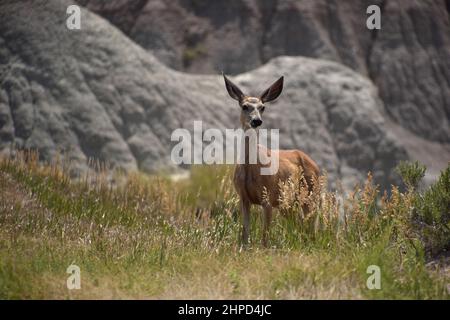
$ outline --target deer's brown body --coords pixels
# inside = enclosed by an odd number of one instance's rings
[[[319,168],[315,162],[307,155],[303,152],[299,150],[271,150],[259,145],[259,152],[265,152],[271,158],[273,152],[278,152],[279,166],[277,173],[270,175],[260,175],[262,164],[241,164],[236,166],[234,176],[234,185],[238,193],[241,200],[256,205],[269,205],[274,208],[278,207],[280,199],[280,182],[285,182],[295,173],[301,170],[308,185],[308,189],[312,191],[313,185],[319,174]],[[263,197],[263,189],[267,192],[266,198]]]
[[[264,211],[263,244],[267,246],[270,223],[272,218],[272,209],[279,207],[280,195],[280,186],[291,177],[301,171],[306,181],[309,190],[312,191],[319,175],[319,167],[310,157],[300,150],[271,150],[259,144],[256,149],[260,158],[265,156],[273,159],[273,153],[277,153],[279,162],[278,169],[273,175],[261,175],[261,166],[269,166],[270,164],[264,165],[260,163],[252,164],[248,163],[248,158],[249,146],[247,145],[245,149],[246,154],[245,156],[246,162],[235,167],[234,184],[240,198],[240,203],[243,220],[243,230],[242,237],[244,245],[248,243],[249,230],[250,224],[250,205],[261,205]],[[226,87],[231,97],[239,101],[241,109],[241,125],[244,130],[255,129],[262,124],[261,116],[265,108],[264,103],[276,99],[281,93],[283,86],[283,76],[271,86],[258,98],[244,95],[241,90],[226,77],[224,76]],[[309,210],[305,206],[304,210]]]

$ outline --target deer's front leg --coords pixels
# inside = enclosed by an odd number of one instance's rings
[[[270,230],[270,226],[272,218],[272,207],[269,205],[265,205],[267,206],[263,206],[263,229],[262,242],[264,247],[267,247],[268,245],[268,241]]]
[[[242,242],[245,247],[248,243],[249,234],[250,230],[250,204],[247,200],[241,199],[241,204],[242,220],[243,224],[242,237]]]

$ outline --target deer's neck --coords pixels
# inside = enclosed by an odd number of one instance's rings
[[[258,165],[258,151],[259,153],[258,146],[259,132],[256,128],[255,137],[257,139],[251,138],[247,134],[244,138],[244,145],[245,159],[244,166],[247,168],[253,167]],[[244,128],[243,128],[245,133],[246,129]]]

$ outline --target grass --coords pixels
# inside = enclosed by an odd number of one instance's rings
[[[97,170],[76,179],[69,177],[70,168],[60,162],[40,164],[35,153],[18,153],[15,158],[1,158],[0,163],[0,299],[62,299],[121,298],[154,299],[165,298],[196,299],[200,298],[263,299],[373,299],[448,299],[449,271],[435,256],[449,250],[449,167],[434,186],[422,193],[411,187],[402,193],[396,186],[388,193],[381,195],[369,176],[365,184],[356,188],[347,196],[328,192],[324,176],[314,195],[302,194],[302,188],[293,182],[283,186],[284,199],[281,214],[275,214],[270,237],[271,248],[261,247],[261,223],[257,208],[253,209],[250,247],[244,251],[241,246],[238,201],[231,183],[232,168],[224,166],[193,166],[190,180],[175,182],[164,176],[149,176],[139,173],[123,174]],[[81,290],[67,290],[67,269],[73,263],[81,268]],[[381,290],[369,290],[366,286],[369,265],[378,265],[381,271]],[[301,218],[302,201],[308,201],[314,210],[309,216]],[[403,164],[403,173],[418,176],[417,172]],[[434,258],[433,268],[429,267],[430,258]]]

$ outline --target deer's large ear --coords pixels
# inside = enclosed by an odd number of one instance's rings
[[[274,83],[267,89],[261,94],[260,98],[263,103],[265,102],[269,102],[274,100],[281,94],[283,87],[283,85],[284,77],[282,76]]]
[[[239,88],[238,86],[233,83],[223,74],[224,79],[226,88],[230,96],[234,99],[240,101],[244,98],[244,94],[243,93]]]

